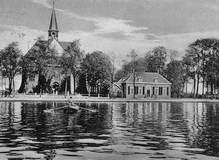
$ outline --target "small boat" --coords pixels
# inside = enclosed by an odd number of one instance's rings
[[[80,108],[78,105],[72,102],[68,103],[68,104],[58,108],[48,109],[44,110],[44,113],[52,113],[59,110],[62,110],[66,113],[77,112]]]
[[[94,109],[92,109],[81,107],[77,105],[72,101],[69,101],[68,104],[70,108],[77,110],[84,110],[95,113],[96,112],[98,111]]]
[[[76,112],[80,110],[83,110],[88,111],[94,113],[98,111],[94,109],[92,109],[81,107],[76,104],[72,101],[69,101],[67,105],[57,108],[44,110],[45,113],[51,113],[57,110],[62,110],[66,113],[72,113]]]
[[[64,107],[64,112],[67,113],[73,113],[77,112],[80,108],[78,105],[73,102],[71,102],[67,104],[66,107],[65,109]]]

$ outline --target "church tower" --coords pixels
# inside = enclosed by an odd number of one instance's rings
[[[58,34],[59,32],[57,22],[55,11],[54,5],[54,1],[53,3],[53,7],[52,11],[50,24],[48,32],[48,38],[49,40],[54,39],[56,39],[58,42]]]

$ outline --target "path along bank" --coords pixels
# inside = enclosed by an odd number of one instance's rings
[[[15,97],[0,97],[0,101],[9,101],[14,102],[27,101],[25,102],[32,101],[36,101],[41,102],[39,101],[46,102],[50,101],[55,102],[65,102],[71,100],[75,102],[184,102],[193,103],[191,102],[198,103],[204,103],[202,102],[211,103],[209,102],[215,103],[219,103],[219,100],[217,99],[202,99],[184,98],[168,98],[162,99],[144,98],[140,99],[138,98],[134,99],[118,98],[100,97],[96,97],[78,96],[67,96],[69,97],[60,96],[42,95],[41,97],[38,95],[15,95]]]

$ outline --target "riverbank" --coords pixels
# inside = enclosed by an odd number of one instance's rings
[[[0,101],[14,101],[12,102],[21,101],[40,101],[44,102],[46,101],[61,102],[65,102],[71,100],[75,101],[76,102],[212,102],[214,103],[219,102],[219,100],[217,99],[203,99],[185,98],[167,98],[163,99],[145,98],[141,98],[143,99],[138,98],[134,99],[118,98],[100,97],[90,97],[78,95],[65,97],[62,95],[55,96],[51,95],[42,95],[41,97],[38,95],[15,95],[15,97],[0,97]]]

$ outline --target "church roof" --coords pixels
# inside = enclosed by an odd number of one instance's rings
[[[64,50],[68,49],[66,48],[71,45],[71,42],[58,42]]]
[[[47,47],[50,45],[48,44],[52,42],[51,41],[39,40],[30,48],[25,56],[27,56],[31,54],[34,50],[39,50],[39,48],[40,44],[41,44]]]
[[[53,8],[51,18],[49,29],[49,31],[58,31],[58,26],[55,12],[54,3],[53,1]]]
[[[35,50],[39,50],[39,45],[40,43],[47,47],[49,47],[49,46],[52,41],[53,40],[47,40],[49,41],[45,40],[38,40],[30,49],[27,53],[26,55],[30,54],[31,52]],[[72,45],[71,44],[71,42],[59,42],[58,40],[59,45],[64,49],[62,50],[66,50],[68,46]]]

